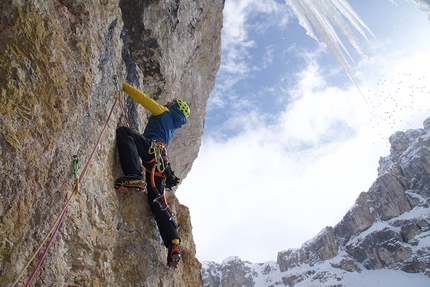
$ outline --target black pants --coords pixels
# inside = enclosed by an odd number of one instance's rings
[[[150,141],[140,134],[127,127],[121,127],[116,130],[117,136],[117,145],[122,169],[125,175],[129,175],[133,174],[140,175],[142,172],[141,158],[144,163],[150,161],[155,157],[147,152],[150,146]],[[147,170],[146,174],[147,190],[148,201],[150,204],[152,213],[154,214],[160,233],[166,247],[168,247],[173,239],[179,238],[175,223],[170,220],[171,216],[167,210],[163,210],[158,203],[154,201],[156,194],[152,187],[150,178],[151,174]],[[162,183],[162,178],[155,176],[155,185],[159,193],[164,195],[165,191],[164,187]],[[146,168],[151,170],[152,164],[145,164]]]

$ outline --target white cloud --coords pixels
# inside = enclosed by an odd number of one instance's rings
[[[215,137],[205,137],[198,159],[194,163],[192,171],[179,188],[178,193],[182,203],[190,207],[199,259],[220,261],[229,256],[238,255],[243,259],[258,262],[276,259],[277,252],[289,248],[298,247],[328,225],[335,225],[352,205],[360,192],[367,190],[376,178],[379,157],[389,154],[388,137],[396,131],[411,127],[417,128],[422,126],[422,122],[430,113],[429,87],[424,84],[426,73],[423,63],[430,63],[430,52],[399,60],[381,57],[375,58],[373,66],[367,61],[359,65],[359,81],[369,104],[365,103],[361,95],[352,87],[344,90],[328,85],[317,62],[309,58],[308,66],[298,76],[297,85],[289,92],[295,94],[295,100],[278,116],[279,120],[268,125],[264,115],[245,110],[227,122],[228,128],[241,130],[236,137],[220,140]],[[384,100],[380,95],[398,93],[400,85],[407,95],[413,93],[413,104],[403,93],[401,98],[391,101]],[[395,101],[404,101],[405,108],[394,110]],[[387,120],[388,116],[393,117],[393,124]]]
[[[408,39],[408,45],[398,47],[382,39],[371,48],[372,62],[361,60],[354,69],[356,78],[367,104],[360,93],[350,85],[340,88],[329,84],[327,78],[340,71],[326,70],[320,67],[319,60],[325,48],[322,44],[316,50],[300,52],[307,65],[291,79],[291,73],[276,87],[264,90],[281,103],[290,102],[282,112],[271,116],[258,113],[253,109],[249,98],[237,96],[234,89],[240,80],[247,77],[251,70],[247,60],[255,43],[249,39],[247,21],[257,11],[276,11],[268,4],[276,1],[242,0],[238,1],[226,1],[223,36],[223,65],[218,76],[220,80],[210,100],[213,106],[236,105],[235,116],[226,120],[219,133],[226,133],[234,129],[236,136],[227,138],[221,134],[205,134],[200,153],[190,173],[178,189],[177,194],[181,202],[190,208],[194,236],[200,260],[212,260],[220,262],[229,256],[238,255],[243,259],[258,262],[276,259],[277,252],[285,249],[298,247],[328,225],[335,225],[352,205],[360,192],[367,191],[376,178],[379,157],[389,155],[388,137],[396,131],[422,127],[422,121],[430,115],[430,96],[427,71],[430,64],[429,39]],[[419,27],[411,27],[407,28],[416,32]]]
[[[282,27],[287,25],[290,14],[285,4],[279,3],[273,0],[239,0],[235,1],[226,1],[223,13],[222,48],[223,53],[220,69],[217,75],[220,83],[214,91],[210,100],[212,105],[208,108],[222,106],[229,97],[234,95],[234,85],[238,83],[241,79],[247,78],[254,69],[250,64],[252,56],[250,52],[256,45],[253,39],[250,39],[249,34],[250,30],[264,33],[274,25]],[[251,19],[257,15],[263,15],[267,20],[263,22],[259,20],[258,25],[252,24]]]
[[[225,48],[239,46],[249,46],[250,40],[248,36],[249,30],[252,24],[248,22],[252,16],[258,15],[269,16],[265,18],[266,20],[264,25],[259,22],[257,29],[263,32],[269,27],[273,25],[280,25],[282,26],[287,24],[289,18],[289,14],[287,11],[286,6],[279,3],[273,0],[239,0],[235,1],[226,1],[223,13],[223,44]],[[256,28],[256,25],[251,27]]]
[[[266,52],[263,58],[263,68],[266,68],[268,65],[269,64],[273,62],[274,53],[274,49],[273,45],[268,45],[270,46],[266,47]]]

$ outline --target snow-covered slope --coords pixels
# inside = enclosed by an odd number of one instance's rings
[[[348,287],[403,287],[407,286],[414,287],[426,287],[430,286],[430,278],[422,273],[407,273],[402,271],[385,269],[377,270],[367,270],[365,269],[360,272],[349,272],[335,268],[331,264],[331,260],[314,266],[304,265],[292,269],[285,272],[281,272],[276,262],[268,262],[259,264],[241,261],[239,257],[229,257],[220,264],[212,262],[203,262],[203,278],[205,283],[204,287],[234,287],[245,286],[268,287],[283,286],[306,287],[321,287],[325,286]],[[237,276],[232,271],[239,267],[249,271],[241,276]]]
[[[430,285],[430,117],[424,123],[424,129],[409,130],[405,132],[398,132],[390,137],[391,148],[390,155],[381,159],[378,171],[378,177],[367,192],[360,194],[356,202],[339,223],[334,227],[326,227],[320,233],[297,249],[291,249],[279,252],[277,261],[258,264],[242,261],[237,257],[230,257],[220,264],[213,262],[203,262],[202,273],[205,287],[257,286],[262,287],[287,286],[370,286],[411,286],[418,287]]]

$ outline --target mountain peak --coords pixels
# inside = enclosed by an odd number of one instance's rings
[[[335,227],[328,226],[297,249],[289,249],[278,253],[277,261],[258,264],[243,262],[237,257],[231,257],[220,264],[204,262],[202,271],[205,287],[238,286],[257,286],[261,287],[286,286],[356,286],[403,286],[407,284],[413,286],[428,286],[430,274],[430,212],[429,208],[430,192],[430,117],[424,121],[424,128],[397,132],[390,137],[390,155],[380,158],[377,178],[368,191],[360,194],[355,203]],[[238,281],[241,285],[235,285]]]

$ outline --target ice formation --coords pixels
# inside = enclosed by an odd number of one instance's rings
[[[374,37],[374,35],[346,0],[286,0],[287,5],[289,5],[297,17],[301,26],[305,28],[306,34],[318,41],[319,41],[312,26],[316,29],[323,41],[333,54],[342,67],[353,84],[358,88],[355,80],[353,76],[353,72],[346,58],[345,54],[352,58],[343,43],[335,29],[336,26],[347,39],[354,48],[358,54],[365,58],[368,58],[350,27],[353,27],[369,42],[366,32]],[[349,25],[345,20],[346,18],[350,23]]]

